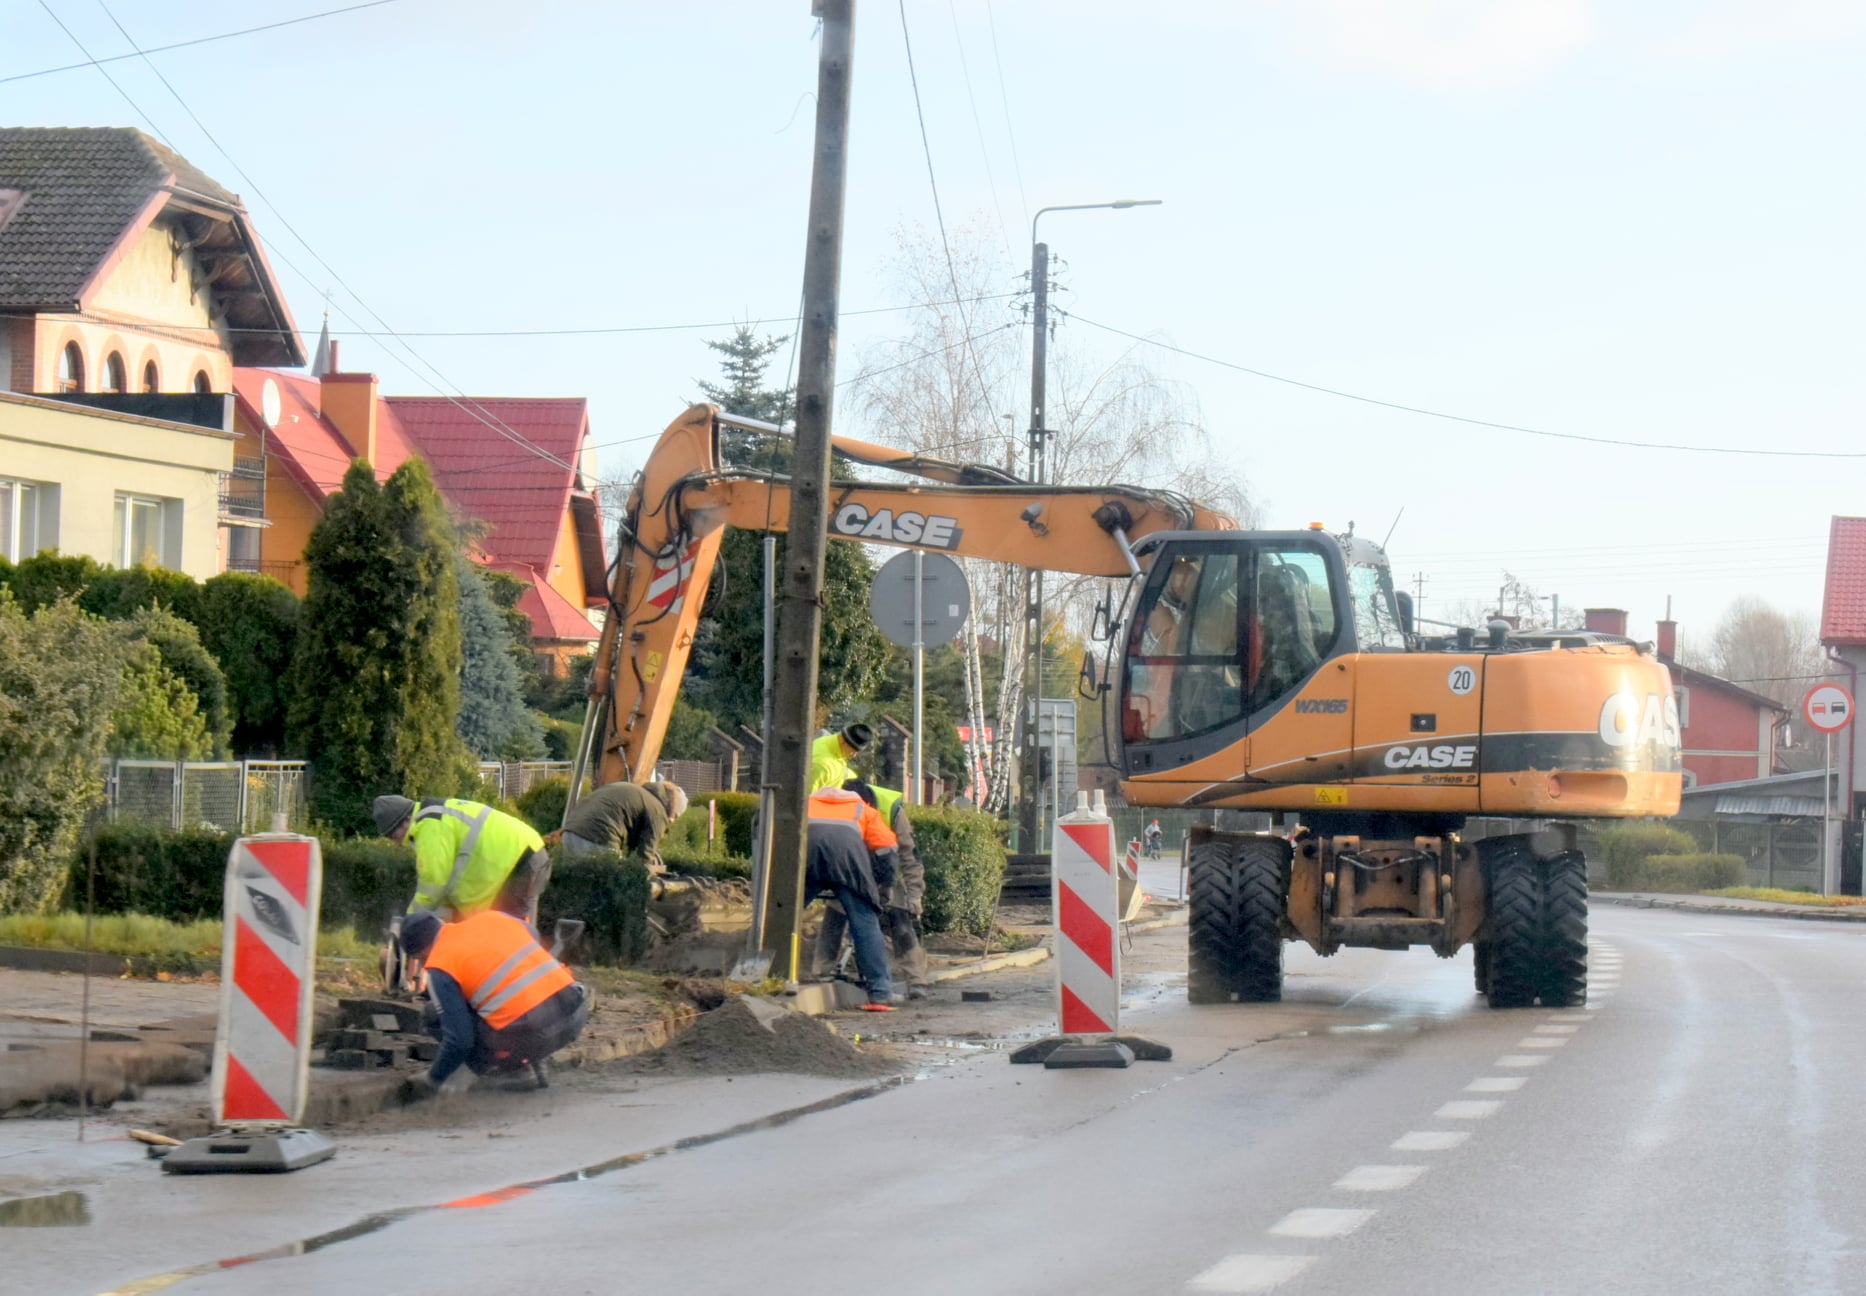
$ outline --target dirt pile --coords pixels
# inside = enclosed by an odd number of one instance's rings
[[[630,1061],[630,1070],[666,1074],[738,1075],[777,1072],[839,1077],[864,1077],[890,1074],[899,1068],[892,1059],[865,1051],[820,1020],[759,1000],[741,995],[702,1015],[695,1024],[663,1048]]]

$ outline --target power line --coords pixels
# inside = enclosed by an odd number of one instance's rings
[[[262,25],[150,48],[129,54],[114,55],[86,62],[0,77],[0,85],[131,59],[152,54],[182,49],[291,26],[388,4],[396,0],[366,0],[366,2],[318,12]]]
[[[444,387],[453,386],[438,369],[418,354],[414,348],[398,338],[385,320],[364,301],[297,230],[205,124],[116,18],[104,0],[97,0],[100,7],[203,134],[249,186],[254,194],[274,213],[280,223],[362,308],[377,321],[407,354],[441,382],[429,381],[443,397],[496,433],[545,459],[573,472],[575,467],[533,443],[499,419],[480,409],[471,409],[456,386],[455,394],[448,393]],[[89,60],[89,53],[73,34],[72,38]],[[99,72],[109,78],[109,73],[99,66]],[[46,0],[39,0],[51,13]]]
[[[72,42],[100,73],[117,93],[158,137],[168,144],[168,138],[135,101],[89,52],[83,43],[51,7],[48,0],[39,0],[40,5]]]
[[[1030,216],[1018,152],[1008,104],[1008,96],[995,26],[995,17],[990,0],[986,0],[986,9],[988,24],[991,34],[993,57],[999,83],[1001,103],[1004,113],[1006,131],[1010,144],[1014,174],[1017,180],[1020,200],[1025,223],[1029,223]]]
[[[1781,450],[1654,443],[1552,431],[1468,417],[1367,396],[1283,376],[1197,352],[1090,320],[1072,313],[1068,318],[1112,334],[1183,356],[1286,385],[1375,406],[1478,427],[1533,436],[1618,447],[1665,450],[1675,452],[1787,458],[1866,459],[1866,452]]]

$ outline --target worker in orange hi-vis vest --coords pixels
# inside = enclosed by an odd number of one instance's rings
[[[892,986],[888,944],[881,925],[881,914],[897,871],[897,838],[873,806],[854,793],[838,786],[813,792],[808,801],[808,860],[806,883],[810,895],[832,894],[846,913],[858,968],[868,993],[864,1011],[891,1012]]]
[[[540,944],[532,928],[522,920],[497,910],[486,910],[446,925],[431,913],[417,912],[403,922],[400,941],[408,958],[425,958],[430,996],[438,1010],[441,1047],[428,1072],[415,1083],[416,1097],[447,1085],[463,1065],[474,1074],[530,1068],[541,1086],[545,1083],[544,1060],[579,1037],[592,1007],[588,991]]]

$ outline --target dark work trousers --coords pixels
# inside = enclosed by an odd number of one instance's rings
[[[477,1018],[477,1036],[464,1064],[476,1074],[517,1068],[536,1060],[540,1062],[578,1038],[587,1022],[591,1007],[591,996],[581,983],[569,985],[523,1015],[504,1030],[493,1029],[484,1018]]]
[[[880,914],[863,894],[845,887],[835,887],[835,899],[843,911],[855,952],[857,965],[871,1002],[886,1003],[891,1000],[892,988],[887,939],[883,931]]]
[[[540,849],[531,852],[517,862],[492,906],[499,911],[521,919],[536,930],[539,902],[542,894],[548,885],[552,869],[552,859],[546,850]]]
[[[909,910],[888,908],[880,916],[890,951],[892,978],[912,984],[923,984],[927,975],[927,956],[920,939],[914,915]],[[841,958],[843,944],[849,929],[847,915],[839,901],[830,900],[826,904],[814,951],[814,975],[821,977],[833,976]]]

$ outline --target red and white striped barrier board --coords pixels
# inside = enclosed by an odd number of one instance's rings
[[[225,883],[222,985],[211,1091],[216,1124],[230,1128],[296,1125],[303,1114],[313,1025],[313,1001],[318,912],[321,890],[321,851],[316,837],[276,834],[237,839],[230,853]]]
[[[1137,882],[1141,847],[1141,842],[1137,839],[1128,839],[1121,867],[1124,875],[1128,880]]]
[[[1059,1021],[1062,1035],[1117,1032],[1120,978],[1114,824],[1106,815],[1080,808],[1057,819],[1052,851],[1053,911],[1055,915]]]

